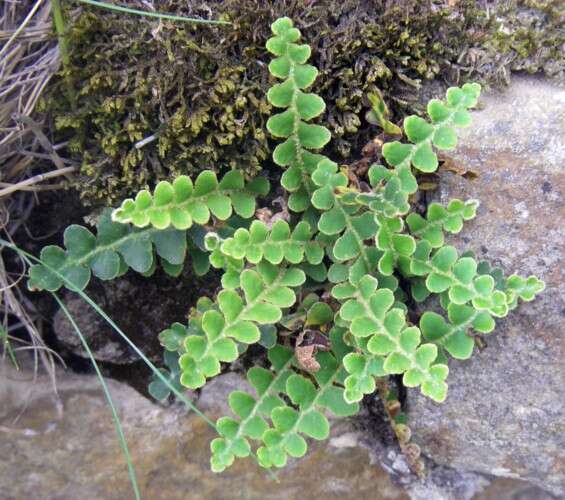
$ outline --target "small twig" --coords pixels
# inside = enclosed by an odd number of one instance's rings
[[[56,166],[60,169],[64,169],[65,167],[64,163],[54,149],[51,143],[39,125],[33,120],[28,116],[24,115],[20,115],[15,119],[26,125],[30,128],[37,138],[42,147],[47,151],[51,159]]]
[[[41,159],[52,160],[52,155],[43,153],[39,153],[23,149],[23,150],[20,151],[21,154],[26,156],[27,157],[32,157]],[[64,164],[68,164],[72,165],[78,163],[71,160],[63,158],[61,158],[62,163]]]
[[[141,149],[141,148],[157,139],[159,137],[155,134],[153,134],[135,143],[134,146],[137,149]]]
[[[74,172],[76,169],[76,167],[66,167],[45,173],[39,174],[0,190],[0,197],[8,195],[25,187],[41,182],[45,180]]]
[[[25,186],[18,189],[21,191],[34,192],[38,192],[58,190],[62,189],[68,185],[63,182],[59,183],[45,185],[33,186]],[[10,187],[14,184],[8,183],[0,182],[0,187]]]

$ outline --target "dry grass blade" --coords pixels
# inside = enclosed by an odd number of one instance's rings
[[[28,176],[34,159],[28,152],[46,152],[58,169],[62,168],[62,161],[51,146],[46,150],[45,138],[38,136],[37,131],[41,129],[41,122],[34,127],[31,116],[43,91],[51,78],[58,69],[60,62],[57,40],[53,33],[50,2],[46,0],[8,0],[0,3],[0,178],[2,182],[15,184]],[[43,162],[47,167],[49,162]]]
[[[6,357],[13,351],[23,350],[20,348],[12,349],[9,338],[11,329],[24,329],[29,337],[29,344],[26,348],[32,348],[34,368],[34,378],[40,363],[51,378],[53,386],[56,393],[55,364],[56,355],[44,343],[40,328],[41,323],[33,307],[22,293],[19,284],[24,277],[23,271],[26,267],[22,259],[22,273],[14,278],[7,272],[4,262],[4,255],[0,254],[0,310],[2,330],[5,334],[2,339],[2,356]]]
[[[33,195],[13,196],[16,192],[48,189],[55,186],[44,181],[54,178],[61,180],[60,175],[69,175],[73,169],[68,162],[62,159],[44,134],[42,121],[33,114],[42,93],[60,65],[60,57],[51,17],[51,2],[47,0],[5,0],[0,3],[0,190],[2,194],[0,201],[0,232],[6,240],[12,241],[12,236],[25,221],[34,202]],[[0,342],[0,356],[8,356],[15,362],[14,353],[24,350],[31,350],[36,373],[40,365],[48,372],[55,390],[55,354],[42,342],[41,319],[23,292],[22,285],[27,268],[23,261],[19,262],[12,254],[1,252],[0,257]],[[22,331],[27,346],[16,346],[22,340]]]

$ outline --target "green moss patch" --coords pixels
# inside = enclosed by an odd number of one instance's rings
[[[488,11],[467,0],[438,3],[334,0],[296,2],[292,5],[261,0],[237,0],[193,2],[189,9],[184,2],[169,0],[159,4],[159,10],[178,14],[231,20],[234,26],[206,26],[157,21],[85,7],[71,28],[72,63],[53,86],[44,105],[52,114],[59,139],[69,139],[69,153],[81,161],[81,173],[75,186],[88,203],[112,203],[159,180],[180,174],[194,175],[205,169],[221,171],[237,168],[249,178],[270,165],[265,124],[272,108],[264,97],[270,81],[264,68],[268,60],[264,46],[270,22],[284,14],[293,17],[313,50],[313,64],[320,68],[320,76],[313,90],[322,96],[328,106],[323,118],[335,138],[325,151],[341,159],[357,154],[375,131],[363,119],[368,93],[380,88],[396,120],[411,112],[421,113],[432,81],[444,85],[472,80],[493,84],[505,83],[511,70],[541,71],[556,78],[563,77],[563,35],[557,28],[562,19],[557,2],[505,2],[504,8],[490,5]],[[76,90],[76,104],[72,108],[66,90],[69,80]]]

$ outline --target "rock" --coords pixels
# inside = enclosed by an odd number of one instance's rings
[[[376,491],[380,500],[408,500],[408,495],[399,487],[394,485],[384,470],[371,462],[368,450],[351,444],[357,442],[350,421],[344,420],[334,424],[331,440],[321,443],[313,443],[307,457],[293,462],[278,474],[280,482],[276,482],[251,460],[241,460],[222,474],[214,474],[209,469],[209,442],[216,434],[204,421],[183,409],[156,406],[127,385],[108,379],[110,390],[118,411],[134,464],[143,499],[183,500],[220,498],[239,499],[259,498],[264,499],[339,499],[347,497],[374,499]],[[133,497],[124,457],[121,452],[111,416],[96,377],[59,373],[58,390],[63,406],[57,407],[50,382],[43,376],[34,384],[30,373],[19,374],[11,372],[0,378],[0,431],[4,431],[0,440],[0,497],[8,499],[22,498],[72,500],[79,498],[110,500]],[[203,390],[204,395],[197,405],[209,415],[219,416],[226,386],[246,388],[242,377],[238,386],[232,373],[227,381],[220,375],[215,386]],[[25,403],[27,407],[20,420],[14,420]]]
[[[211,410],[215,413],[222,415],[231,415],[231,410],[228,403],[229,394],[233,391],[238,390],[248,392],[252,394],[255,393],[247,380],[240,374],[232,372],[228,372],[220,376],[216,376],[207,382],[204,388],[201,392],[198,401],[199,408]]]
[[[524,481],[515,479],[501,477],[494,480],[479,494],[474,497],[473,500],[491,500],[495,499],[514,500],[555,500],[554,496]]]
[[[322,497],[330,499],[348,498],[394,500],[490,500],[489,492],[507,500],[551,500],[537,489],[518,481],[503,479],[501,484],[477,473],[461,473],[447,467],[430,464],[428,478],[421,482],[411,473],[397,447],[390,442],[378,452],[360,425],[366,415],[354,420],[333,420],[330,439],[322,443],[310,443],[309,453],[302,460],[291,460],[286,468],[279,472],[277,483],[251,460],[241,460],[221,475],[209,471],[209,442],[216,433],[202,420],[177,404],[167,408],[153,404],[127,385],[107,379],[133,459],[142,498],[172,500],[176,499],[249,498],[314,500]],[[96,377],[59,372],[57,377],[58,399],[48,378],[40,375],[35,383],[31,371],[16,372],[8,366],[0,364],[0,430],[3,434],[0,443],[0,491],[5,499],[33,498],[39,500],[55,498],[62,500],[80,498],[120,499],[132,497],[124,456],[121,452],[109,410]],[[219,376],[203,390],[196,406],[213,418],[225,414],[224,396],[233,389],[246,390],[248,386],[243,377],[231,373]]]
[[[395,484],[402,485],[410,496],[411,500],[490,500],[497,498],[508,500],[550,500],[554,497],[529,483],[515,479],[498,478],[485,474],[460,470],[444,465],[440,465],[423,456],[425,471],[424,477],[419,477],[412,471],[392,434],[389,423],[384,420],[384,408],[377,396],[365,398],[361,413],[355,420],[356,427],[363,430],[360,440],[363,445],[369,447],[373,461],[381,465],[389,474]]]
[[[217,281],[209,276],[206,280],[194,276],[189,268],[178,278],[172,278],[159,270],[149,279],[131,271],[122,278],[106,282],[93,279],[86,292],[117,324],[144,354],[155,360],[162,360],[162,348],[159,344],[158,333],[176,321],[185,323],[189,309],[201,295],[206,295],[209,288],[217,286]],[[129,364],[139,359],[133,350],[119,336],[106,321],[79,296],[69,291],[65,296],[64,302],[87,341],[97,360],[118,364]],[[81,357],[88,358],[73,327],[61,309],[54,316],[54,331],[60,346]]]
[[[457,164],[478,171],[479,179],[471,181],[449,172],[442,172],[438,198],[443,202],[454,197],[463,199],[476,198],[481,201],[477,218],[467,224],[459,235],[447,239],[461,251],[473,249],[479,257],[504,270],[507,275],[516,272],[525,276],[534,274],[546,281],[547,289],[532,303],[523,303],[504,320],[497,321],[497,328],[491,336],[483,337],[489,346],[465,362],[451,360],[448,397],[444,404],[436,404],[414,391],[409,391],[408,406],[413,438],[434,461],[464,471],[471,471],[527,480],[557,495],[565,495],[565,372],[563,324],[565,312],[562,261],[565,240],[563,228],[565,175],[563,170],[565,154],[565,91],[534,77],[517,77],[504,95],[489,94],[481,98],[484,110],[473,113],[473,125],[462,134],[460,146],[448,156]]]

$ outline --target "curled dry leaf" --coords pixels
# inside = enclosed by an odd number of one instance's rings
[[[447,157],[443,157],[439,156],[442,161],[439,168],[440,170],[452,172],[463,177],[468,180],[474,180],[479,177],[479,173],[476,171],[471,169],[460,163],[456,162],[452,159]]]
[[[398,423],[400,424],[395,424],[395,429],[394,429],[399,442],[401,446],[408,444],[410,440],[412,435],[411,430],[407,425]]]
[[[279,205],[281,209],[280,211],[273,213],[272,209],[266,208],[259,208],[255,211],[255,215],[257,219],[265,223],[268,229],[272,228],[273,224],[279,220],[283,220],[288,222],[290,218],[287,202],[285,198],[280,196],[273,200],[273,205]]]
[[[316,348],[313,344],[308,346],[296,346],[295,351],[296,357],[301,368],[309,372],[316,372],[320,369],[320,365],[315,358]]]
[[[409,443],[401,447],[404,455],[408,463],[411,468],[418,476],[423,477],[425,469],[424,463],[420,460],[421,454],[421,449],[417,444],[413,443]]]
[[[385,401],[386,410],[389,415],[391,419],[393,419],[398,416],[401,412],[402,411],[400,401],[396,400],[389,400]]]
[[[325,351],[329,351],[331,347],[328,338],[319,331],[306,329],[301,331],[296,340],[295,349],[295,354],[301,368],[310,372],[316,372],[320,369],[320,365],[316,359],[315,356],[318,350]]]

